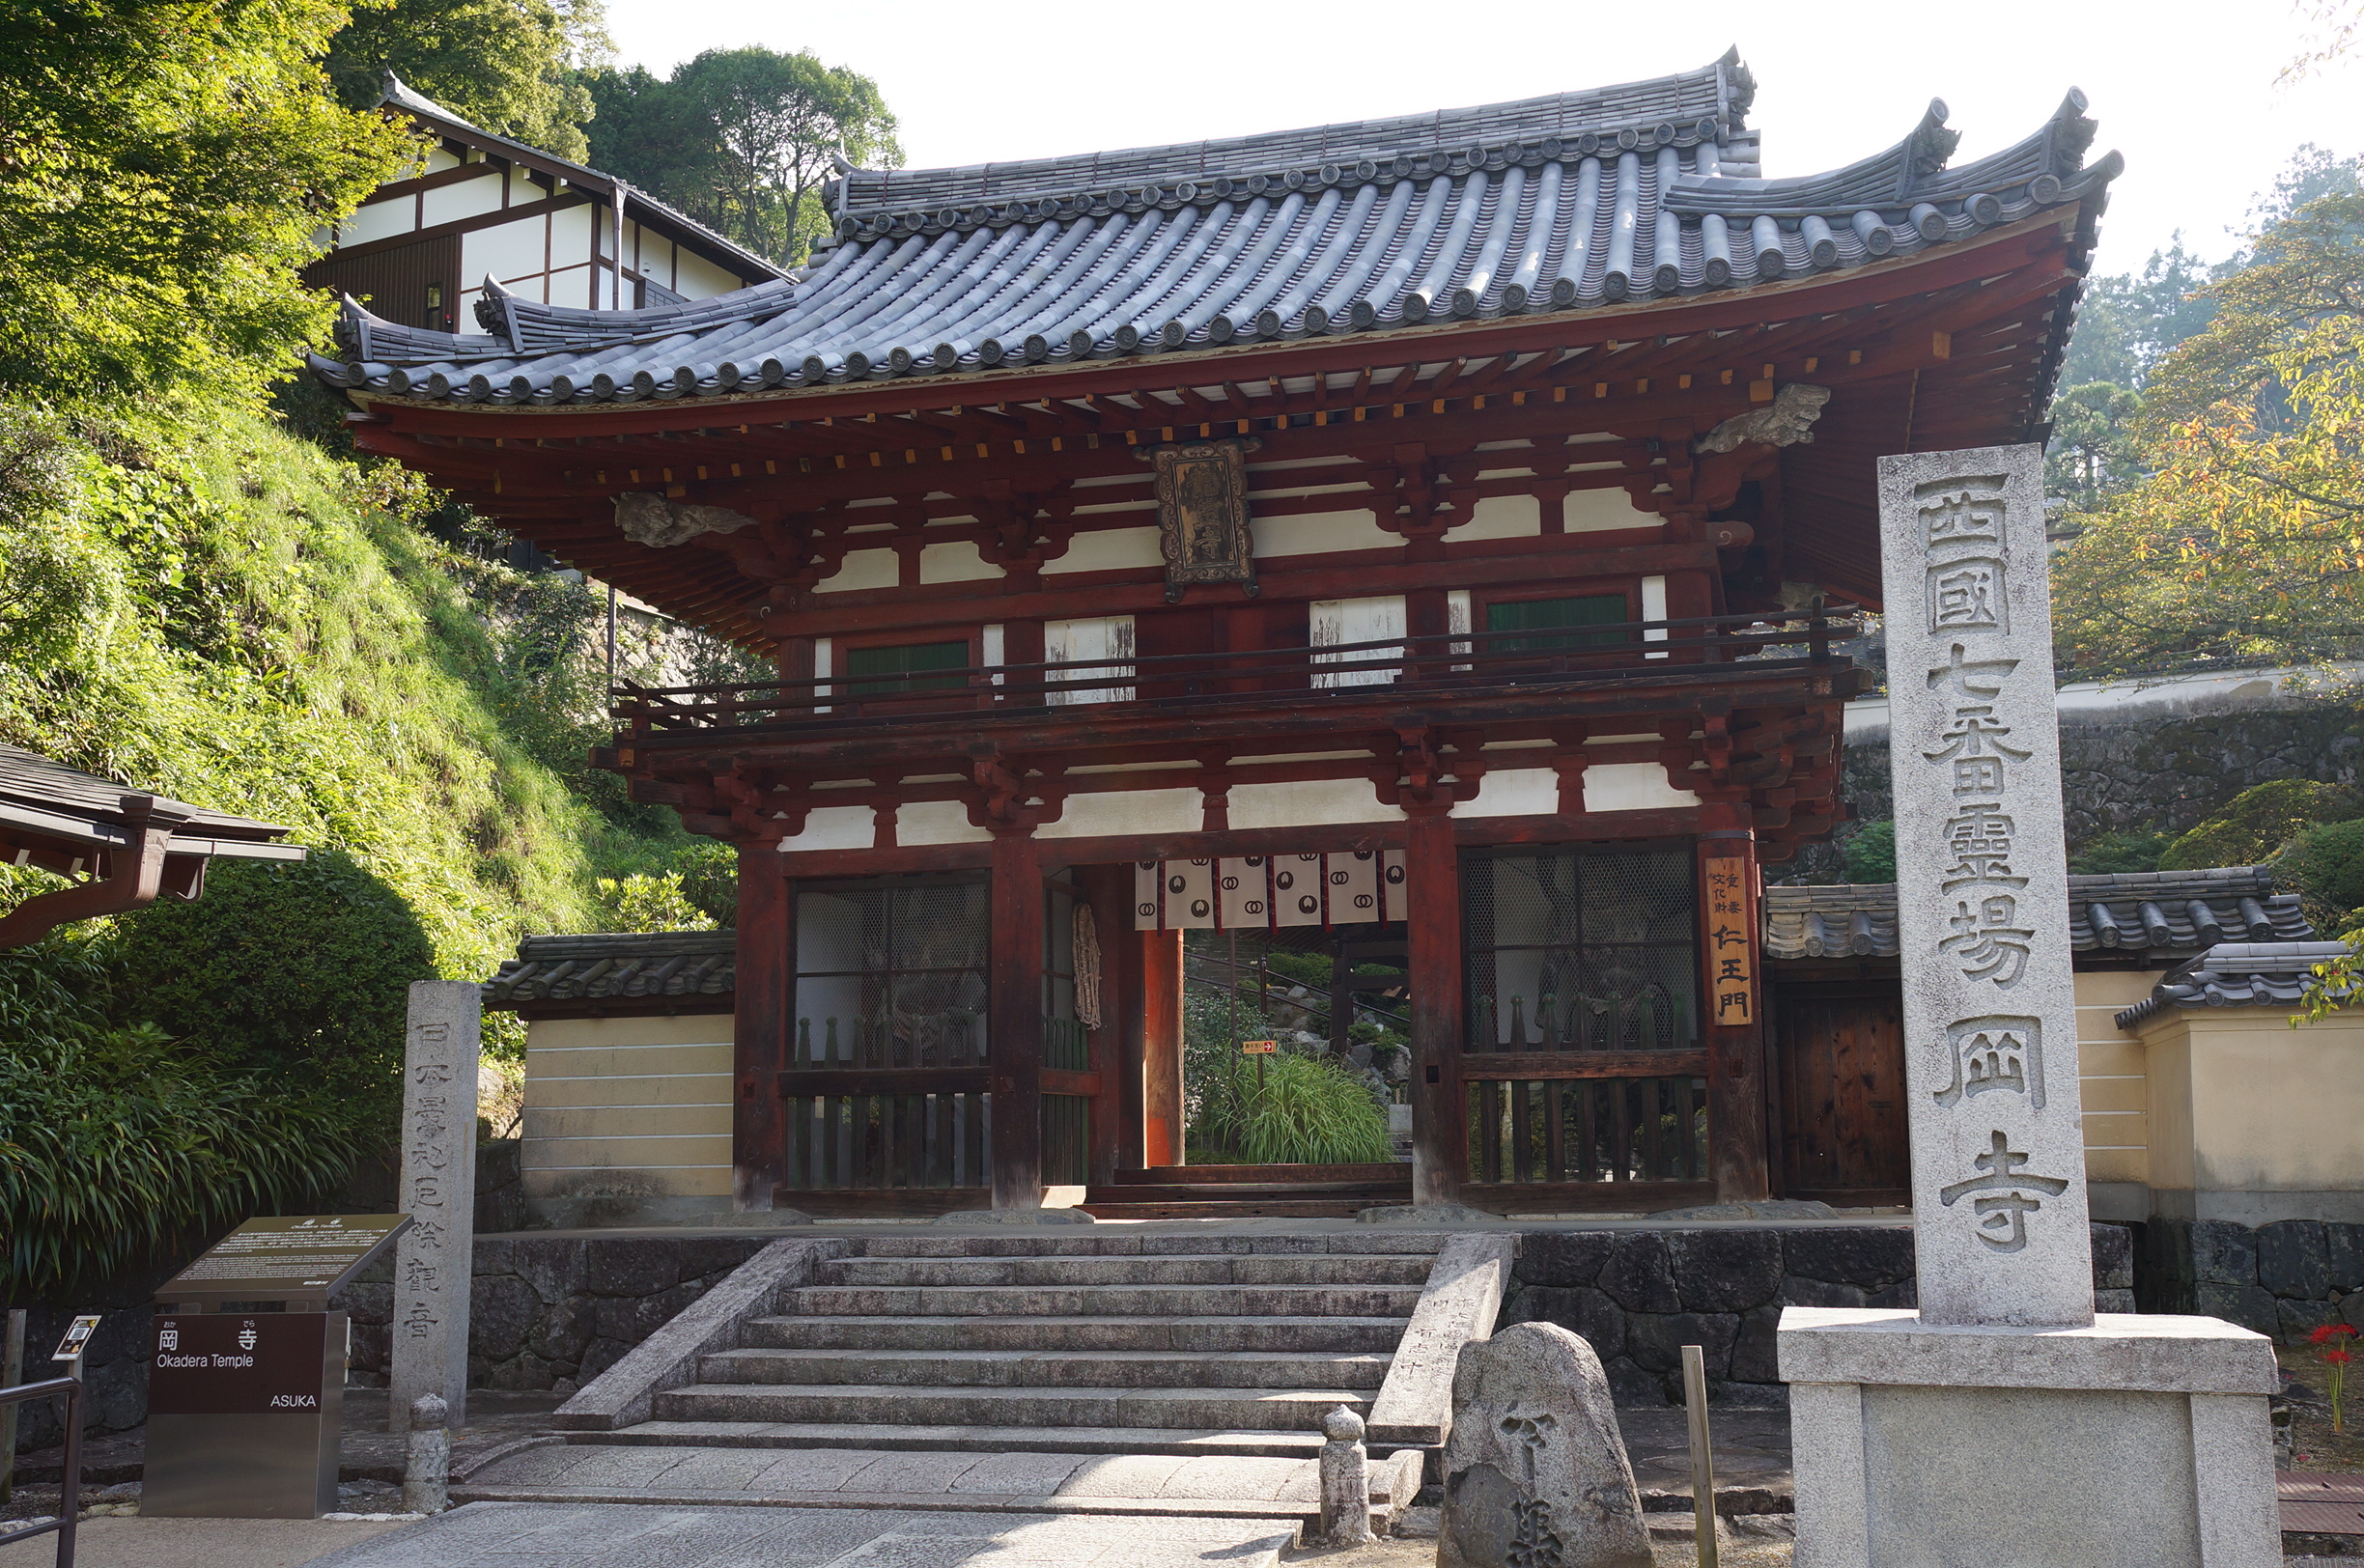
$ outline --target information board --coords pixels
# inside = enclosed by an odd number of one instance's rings
[[[155,1292],[163,1302],[215,1300],[257,1301],[325,1297],[387,1246],[412,1221],[402,1214],[353,1216],[265,1217],[246,1221]]]
[[[329,1313],[273,1313],[243,1315],[232,1313],[160,1317],[155,1320],[155,1347],[150,1367],[148,1407],[151,1414],[216,1415],[221,1414],[318,1414],[321,1409]]]

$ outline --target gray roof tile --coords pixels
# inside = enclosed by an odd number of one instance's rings
[[[519,944],[518,957],[505,963],[481,988],[485,1007],[498,1011],[552,1003],[677,998],[729,998],[735,991],[735,935],[734,931],[527,937]],[[721,1005],[693,1010],[729,1011],[726,999]]]
[[[2317,979],[2313,968],[2347,954],[2348,944],[2342,941],[2295,940],[2220,943],[2185,962],[2160,980],[2149,997],[2114,1015],[2119,1028],[2127,1030],[2170,1008],[2225,1007],[2296,1008]],[[2344,986],[2340,994],[2351,994],[2353,986]]]
[[[2272,876],[2266,868],[2253,866],[2146,874],[2077,875],[2069,878],[2071,947],[2080,954],[2159,955],[2209,948],[2230,938],[2263,941],[2305,939],[2314,936],[2295,893],[2275,893]],[[1762,908],[1766,957],[1780,960],[1852,956],[1894,957],[1899,953],[1895,884],[1766,888]]]
[[[342,336],[350,360],[311,362],[329,384],[415,399],[543,405],[662,400],[1200,349],[1235,342],[1344,334],[1756,286],[1923,251],[2099,191],[2121,167],[2116,155],[2083,166],[2093,130],[2074,93],[2041,130],[2007,151],[1954,171],[1940,104],[1897,146],[1848,168],[1803,180],[1758,181],[1757,137],[1739,126],[1754,85],[1734,56],[1701,70],[1588,93],[1241,139],[960,169],[844,173],[837,188],[839,235],[801,274],[711,299],[628,312],[582,311],[523,300],[487,283],[478,336],[393,328],[349,302]]]

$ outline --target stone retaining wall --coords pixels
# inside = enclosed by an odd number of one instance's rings
[[[1785,1406],[1787,1391],[1778,1379],[1774,1336],[1782,1306],[1917,1306],[1914,1241],[1909,1222],[1891,1226],[1691,1230],[1531,1232],[1525,1236],[1499,1326],[1534,1320],[1559,1324],[1585,1337],[1599,1355],[1619,1406],[1680,1405],[1681,1348],[1689,1343],[1703,1347],[1712,1403],[1738,1406]],[[2134,1311],[2134,1245],[2130,1226],[2093,1224],[2097,1302],[2102,1311]]]
[[[2364,1224],[2290,1219],[2254,1227],[2229,1221],[2152,1220],[2142,1226],[2136,1263],[2136,1293],[2145,1312],[2198,1314],[2222,1318],[2287,1343],[2302,1343],[2315,1329],[2338,1321],[2364,1330]]]
[[[574,1392],[753,1255],[769,1238],[569,1238],[523,1235],[478,1240],[470,1305],[468,1384],[472,1387]],[[387,1385],[393,1294],[391,1262],[367,1271],[333,1303],[353,1316],[350,1382],[378,1387]]]

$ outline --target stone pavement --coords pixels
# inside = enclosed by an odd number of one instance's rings
[[[114,1517],[84,1520],[77,1531],[76,1568],[290,1568],[403,1528],[400,1525],[358,1522]],[[53,1568],[57,1541],[53,1534],[0,1547],[0,1568]]]
[[[957,1568],[973,1561],[996,1568],[1270,1568],[1298,1533],[1295,1522],[855,1510],[669,1507],[622,1504],[551,1504],[478,1502],[316,1559],[310,1568]]]

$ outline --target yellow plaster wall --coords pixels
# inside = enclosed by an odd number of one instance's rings
[[[2078,972],[2074,977],[2084,1136],[2088,1181],[2147,1184],[2151,1179],[2152,1129],[2146,1053],[2141,1041],[2116,1027],[2113,1015],[2149,995],[2164,970]]]
[[[731,1190],[731,1108],[732,1018],[722,1015],[537,1021],[528,1022],[521,1158],[524,1190],[529,1198],[566,1197],[625,1188],[648,1196],[728,1196]]]
[[[2172,1010],[2146,1022],[2141,1033],[2150,1057],[2152,1120],[2160,1148],[2150,1178],[2154,1190],[2271,1193],[2350,1192],[2364,1185],[2364,1075],[2356,1067],[2364,1044],[2364,1018],[2344,1013],[2294,1030],[2287,1007]]]

